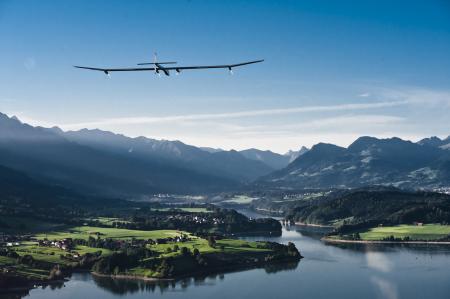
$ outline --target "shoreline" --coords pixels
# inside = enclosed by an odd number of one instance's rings
[[[324,236],[321,240],[327,243],[339,243],[360,244],[420,244],[441,245],[450,245],[450,241],[394,241],[372,240],[353,240],[337,239],[325,237]]]
[[[121,279],[128,280],[126,279],[157,282],[162,281],[176,281],[185,278],[190,277],[194,277],[198,275],[209,275],[225,273],[255,269],[262,268],[267,265],[281,264],[286,263],[299,262],[305,257],[301,256],[297,259],[287,259],[279,260],[271,262],[261,262],[252,264],[236,265],[231,265],[218,268],[212,268],[207,270],[192,272],[181,275],[171,278],[160,278],[121,274],[117,275],[111,274],[103,274],[90,271],[91,275],[100,277],[104,277],[114,279]]]
[[[119,275],[109,274],[103,274],[92,271],[89,273],[94,276],[100,277],[104,277],[108,278],[117,279],[136,280],[151,281],[157,282],[158,281],[172,281],[176,279],[174,278],[160,278],[148,277],[135,275],[117,274]]]
[[[181,280],[182,278],[193,277],[200,275],[209,275],[234,272],[262,268],[267,265],[271,265],[296,262],[301,262],[299,261],[305,257],[301,256],[297,259],[286,259],[269,262],[261,262],[250,264],[238,265],[240,264],[226,266],[217,268],[212,268],[207,270],[192,272],[181,275],[171,278],[163,278],[149,277],[126,274],[120,274],[116,275],[112,274],[103,274],[92,271],[80,269],[72,271],[72,273],[89,273],[93,276],[107,278],[122,280],[136,280],[152,282],[165,282]],[[28,292],[33,289],[48,285],[68,282],[71,278],[69,276],[59,280],[43,281],[30,280],[26,286],[3,289],[0,290],[0,294],[17,294],[24,291]]]

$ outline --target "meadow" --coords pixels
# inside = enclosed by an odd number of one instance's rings
[[[185,236],[188,240],[179,242],[166,240],[167,243],[154,244],[148,243],[144,245],[155,254],[140,261],[145,262],[158,261],[162,258],[173,257],[181,257],[184,246],[191,252],[197,250],[202,254],[212,254],[216,253],[234,255],[238,258],[261,253],[269,253],[273,250],[268,247],[266,242],[255,242],[233,239],[221,239],[213,241],[199,237],[185,231],[171,230],[157,230],[149,231],[125,229],[109,227],[83,226],[62,227],[42,233],[35,234],[33,239],[29,241],[23,241],[17,246],[11,247],[19,256],[31,255],[34,260],[62,266],[73,267],[77,262],[74,254],[82,255],[90,253],[106,257],[114,252],[104,248],[99,248],[77,245],[70,251],[66,251],[53,246],[39,246],[38,240],[47,239],[51,241],[57,241],[68,238],[87,240],[91,237],[104,239],[127,240],[135,239],[148,240],[164,239]],[[49,274],[49,270],[34,268],[39,266],[20,263],[14,258],[0,256],[0,265],[12,267],[16,273],[34,280],[46,280]],[[162,274],[155,269],[138,266],[125,271],[127,275],[133,275],[149,277],[158,277]],[[117,220],[109,218],[102,218],[96,220],[106,223]],[[184,269],[182,264],[180,269]]]
[[[431,224],[427,224],[422,226],[410,225],[402,225],[386,227],[380,227],[372,228],[366,231],[360,232],[360,236],[362,240],[369,240],[367,241],[380,240],[393,236],[396,238],[401,238],[408,237],[414,240],[435,240],[440,239],[446,237],[450,234],[450,225]]]
[[[269,250],[264,248],[264,242],[250,242],[232,239],[227,239],[217,240],[215,246],[211,247],[206,239],[197,237],[187,232],[174,230],[161,230],[147,231],[100,227],[86,226],[80,226],[78,227],[72,227],[66,230],[43,233],[35,235],[36,239],[60,240],[65,238],[82,239],[86,240],[90,237],[95,237],[117,239],[123,240],[138,239],[153,239],[153,240],[184,235],[188,236],[189,240],[185,242],[171,242],[164,244],[160,244],[146,245],[149,249],[157,253],[162,257],[176,256],[180,254],[180,250],[173,250],[176,244],[179,248],[186,247],[192,251],[197,248],[200,253],[205,253],[224,252],[228,253],[251,252],[260,252]],[[49,247],[39,246],[37,242],[33,241],[21,242],[20,246],[14,247],[14,250],[20,255],[30,254],[35,260],[39,260],[57,264],[69,263],[71,261],[61,259],[60,255],[66,255],[67,251],[54,247]],[[72,250],[81,255],[88,253],[95,253],[101,251],[102,256],[108,255],[112,253],[110,250],[103,248],[96,248],[78,245]],[[6,258],[0,259],[0,264],[4,264],[12,262]]]
[[[36,237],[38,239],[44,239],[46,238],[50,240],[69,238],[76,239],[83,239],[87,240],[90,236],[95,237],[99,236],[102,238],[121,239],[128,240],[133,238],[138,239],[153,239],[173,237],[180,236],[181,232],[174,230],[159,230],[147,231],[137,230],[123,229],[108,227],[80,226],[72,227],[65,230],[58,231],[54,231],[46,233],[37,234]]]
[[[224,201],[222,202],[226,203],[241,204],[249,204],[253,202],[253,201],[257,199],[257,198],[250,197],[245,195],[237,195],[232,198]]]

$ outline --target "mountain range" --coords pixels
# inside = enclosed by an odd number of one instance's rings
[[[389,185],[402,188],[433,188],[450,186],[450,151],[445,149],[445,141],[450,139],[440,140],[443,142],[428,142],[423,140],[417,143],[403,140],[399,138],[379,139],[372,137],[360,137],[347,148],[325,143],[316,144],[310,150],[299,157],[286,167],[259,179],[254,185],[260,187],[267,186],[283,188],[350,188],[371,185]],[[436,140],[436,138],[430,138],[429,140]]]
[[[433,136],[434,137],[425,138],[419,141],[418,144],[428,146],[435,147],[443,149],[450,150],[450,136],[444,139],[440,139],[439,137]]]
[[[214,192],[232,189],[287,165],[288,161],[276,165],[268,161],[284,156],[267,151],[263,158],[248,158],[243,154],[233,150],[229,151],[218,150],[210,152],[178,141],[155,140],[144,137],[131,138],[126,136],[96,129],[95,130],[63,131],[56,127],[50,128],[36,127],[23,123],[15,117],[0,114],[0,164],[24,173],[37,180],[61,185],[91,194],[111,196],[123,196],[162,193],[195,193]]]
[[[196,147],[177,141],[158,140],[142,137],[135,138],[96,129],[92,130],[64,131],[56,127],[50,128],[36,127],[23,123],[18,119],[0,113],[0,165],[24,175],[39,183],[63,187],[83,194],[116,197],[132,197],[162,193],[195,194],[237,190],[244,186],[248,188],[283,188],[293,189],[316,188],[350,188],[371,185],[390,185],[403,188],[433,188],[450,186],[450,138],[442,139],[431,137],[415,143],[397,138],[379,139],[372,137],[360,137],[347,148],[325,143],[316,144],[310,149],[302,148],[298,151],[290,151],[284,155],[256,149],[238,151]]]

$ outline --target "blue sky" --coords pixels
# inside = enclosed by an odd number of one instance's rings
[[[0,111],[34,124],[49,126],[58,125],[64,129],[99,128],[134,136],[144,136],[161,139],[177,139],[194,145],[238,149],[254,147],[282,152],[323,141],[345,146],[361,135],[384,137],[397,136],[412,140],[431,135],[446,136],[450,134],[450,4],[445,1],[123,1],[0,1]],[[158,77],[150,72],[114,73],[109,80],[101,73],[73,69],[72,65],[128,67],[143,61],[150,61],[155,50],[161,60],[177,60],[181,65],[230,63],[263,58],[265,63],[236,69],[233,76],[222,70],[184,72],[180,76]]]

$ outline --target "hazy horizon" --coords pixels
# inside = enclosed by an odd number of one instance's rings
[[[180,141],[186,144],[194,146],[201,148],[210,148],[222,150],[234,150],[238,151],[250,149],[267,150],[280,154],[285,154],[290,151],[297,151],[304,147],[309,149],[314,145],[318,143],[329,143],[337,145],[343,147],[347,147],[357,139],[364,136],[368,136],[370,135],[362,135],[356,137],[347,144],[338,144],[330,142],[324,141],[320,141],[316,143],[308,145],[300,145],[296,148],[292,148],[285,151],[276,151],[269,148],[248,147],[238,148],[223,148],[216,146],[205,145],[197,144],[190,143],[183,140],[175,139],[160,138],[156,138],[151,136],[146,136],[140,135],[132,136],[124,134],[117,132],[106,130],[99,128],[88,128],[66,129],[60,126],[56,125],[51,125],[47,124],[43,126],[40,124],[33,124],[19,118],[18,116],[5,114],[10,118],[17,118],[20,122],[35,126],[40,126],[48,128],[56,127],[64,131],[76,131],[85,129],[92,130],[99,130],[104,131],[111,132],[115,134],[121,134],[127,137],[135,138],[138,137],[145,137],[151,139],[173,141]],[[370,136],[371,137],[379,138],[380,139],[397,137],[407,141],[417,142],[424,138],[437,137],[443,139],[450,137],[450,133],[449,135],[444,135],[438,136],[434,135],[428,136],[423,136],[420,138],[414,139],[410,139],[402,138],[398,136]]]

